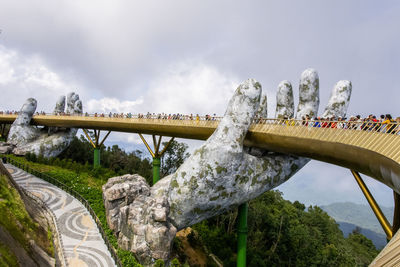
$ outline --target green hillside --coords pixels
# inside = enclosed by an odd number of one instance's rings
[[[36,261],[35,255],[30,243],[32,241],[38,245],[48,254],[52,257],[54,256],[54,252],[51,229],[45,229],[31,218],[31,217],[26,210],[25,206],[18,192],[10,183],[5,175],[0,175],[0,237],[0,266],[15,266],[34,263],[38,264]],[[12,247],[13,251],[9,248]],[[17,258],[19,259],[17,264]]]

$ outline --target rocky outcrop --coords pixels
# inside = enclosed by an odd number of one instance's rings
[[[168,200],[165,195],[152,194],[151,189],[143,177],[136,175],[126,175],[112,178],[103,186],[103,195],[107,216],[107,221],[110,228],[114,231],[118,238],[118,243],[121,248],[133,252],[142,264],[147,265],[152,265],[156,259],[168,260],[171,248],[172,241],[176,233],[176,229],[170,222],[168,218],[169,208]]]
[[[12,151],[15,147],[14,145],[4,142],[0,141],[0,154],[8,154],[12,152]]]

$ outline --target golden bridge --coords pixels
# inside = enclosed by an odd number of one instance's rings
[[[391,240],[370,266],[394,265],[400,259],[400,234],[394,235],[400,226],[400,124],[393,123],[391,125],[373,122],[329,122],[326,127],[317,127],[312,121],[268,119],[259,119],[251,125],[244,142],[245,146],[262,148],[270,151],[306,157],[344,167],[350,169],[387,235],[388,240]],[[139,133],[153,157],[158,154],[163,154],[158,152],[162,136],[202,140],[206,140],[214,131],[218,125],[220,118],[210,119],[159,119],[156,115],[149,118],[139,118],[134,116],[129,118],[82,116],[34,115],[30,124],[41,126],[68,128],[81,128],[87,133],[86,128],[95,130],[95,140],[89,139],[95,148],[102,144],[111,131]],[[392,225],[388,222],[358,173],[363,173],[383,183],[392,189],[394,193],[394,217]],[[0,125],[10,124],[16,119],[17,115],[0,114]],[[143,138],[142,134],[153,134],[154,150],[153,152]],[[109,131],[103,141],[99,140],[101,130]],[[161,136],[156,142],[155,134]]]

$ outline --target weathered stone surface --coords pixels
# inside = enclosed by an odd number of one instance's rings
[[[8,154],[13,150],[15,146],[11,144],[5,142],[1,142],[0,140],[0,154]]]
[[[301,119],[308,114],[310,117],[314,117],[318,114],[319,100],[319,77],[317,71],[311,68],[304,70],[301,75],[299,87],[299,102],[296,117],[297,119]]]
[[[277,119],[289,118],[293,118],[294,114],[294,102],[293,91],[292,86],[290,82],[286,80],[283,80],[278,86],[278,88],[276,96],[276,115],[275,115]]]
[[[340,80],[342,81],[337,82],[334,87],[332,91],[331,97],[326,108],[325,109],[323,116],[325,118],[337,117],[339,116],[343,117],[347,114],[346,113],[350,100],[352,89],[352,85],[350,81],[344,80]]]
[[[171,247],[171,243],[176,233],[176,228],[168,221],[169,205],[166,195],[151,194],[150,186],[147,183],[144,178],[138,175],[125,175],[123,176],[111,178],[103,187],[103,195],[106,211],[108,224],[118,237],[118,243],[123,249],[132,251],[144,265],[150,265],[154,263],[156,259],[168,260]]]
[[[34,98],[29,98],[22,107],[17,118],[12,125],[8,137],[7,142],[15,146],[12,152],[17,155],[24,155],[29,152],[46,157],[53,157],[59,155],[70,143],[78,130],[73,128],[60,131],[54,127],[48,129],[44,128],[39,128],[30,124],[31,119],[36,109],[37,102]],[[70,93],[67,98],[67,108],[66,113],[71,114],[82,114],[82,103],[79,99],[78,95],[74,93]],[[54,113],[58,114],[64,112],[65,102],[65,97],[62,97],[57,101]]]
[[[103,192],[108,222],[117,235],[119,244],[133,252],[145,264],[152,264],[156,258],[167,259],[174,235],[179,230],[206,219],[220,214],[254,198],[286,181],[307,163],[309,159],[285,155],[243,147],[243,140],[253,119],[258,112],[266,114],[266,101],[262,101],[260,109],[261,85],[252,78],[240,85],[231,99],[224,116],[214,134],[183,163],[175,173],[164,178],[150,188],[142,177],[136,175],[112,178],[103,188]],[[309,69],[303,72],[300,82],[299,104],[296,118],[307,115],[314,116],[318,113],[319,99],[319,84],[318,75],[315,70]],[[340,89],[333,91],[328,109],[331,113],[343,115],[347,107],[351,92],[351,86],[341,86]],[[277,110],[276,116],[294,117],[293,94],[290,83],[286,82],[280,84],[278,91],[292,99],[278,99],[280,106]]]

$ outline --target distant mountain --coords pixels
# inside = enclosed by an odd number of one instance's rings
[[[384,234],[383,230],[375,216],[371,208],[367,205],[357,204],[350,202],[345,202],[341,203],[334,203],[324,206],[320,207],[325,211],[338,222],[344,222],[348,223],[353,224],[362,228],[371,230],[375,232]],[[389,222],[391,223],[393,219],[393,208],[385,207],[381,207],[382,210]]]
[[[366,237],[371,240],[377,249],[381,249],[387,244],[386,235],[381,233],[377,233],[371,230],[362,228],[358,228],[360,229],[360,233],[364,235]],[[342,222],[337,222],[344,236],[347,237],[358,226],[350,223]]]
[[[387,243],[385,234],[381,226],[375,216],[371,208],[367,205],[357,204],[350,202],[345,202],[341,203],[334,203],[324,206],[320,207],[329,214],[333,218],[334,218],[339,225],[341,230],[346,238],[357,226],[361,228],[361,233],[372,241],[376,247],[376,248],[381,249]],[[385,207],[381,207],[382,210],[389,222],[392,222],[393,218],[393,208]]]

